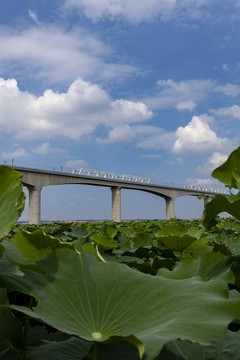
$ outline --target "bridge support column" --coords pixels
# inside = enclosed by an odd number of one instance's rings
[[[112,220],[116,221],[117,222],[121,222],[121,188],[119,187],[113,187],[111,188],[112,192]]]
[[[204,209],[206,205],[210,200],[211,202],[212,197],[210,196],[205,196],[204,199]]]
[[[41,189],[40,187],[30,186],[32,187],[28,187],[29,195],[29,223],[32,224],[38,224],[40,223],[41,209]]]
[[[166,204],[166,219],[168,220],[172,218],[174,218],[174,198],[165,198]]]

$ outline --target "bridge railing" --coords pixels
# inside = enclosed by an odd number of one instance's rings
[[[74,174],[83,175],[89,176],[106,178],[110,179],[123,180],[131,182],[150,183],[151,183],[151,179],[146,177],[142,177],[130,175],[122,174],[124,175],[118,175],[115,173],[105,171],[95,170],[81,168],[79,169],[73,169],[72,173]]]

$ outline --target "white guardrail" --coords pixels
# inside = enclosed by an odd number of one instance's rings
[[[210,187],[195,185],[184,185],[184,188],[191,190],[206,191],[216,193],[226,194],[228,192],[224,189],[210,188]]]
[[[130,175],[118,175],[114,173],[105,171],[94,170],[81,168],[79,169],[73,169],[72,173],[74,174],[91,176],[104,178],[129,181],[130,182],[150,183],[151,183],[151,179],[149,178],[142,177]]]
[[[78,168],[80,169],[74,169],[72,170],[72,174],[83,175],[89,176],[98,177],[106,179],[111,179],[122,180],[132,182],[147,183],[151,183],[151,178],[137,176],[129,175],[123,174],[125,175],[117,175],[116,173],[104,171],[81,168]],[[227,191],[223,189],[218,189],[204,186],[194,185],[184,185],[185,189],[201,191],[205,191],[215,193],[227,194]]]

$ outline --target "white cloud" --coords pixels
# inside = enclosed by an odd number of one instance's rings
[[[199,173],[210,173],[216,168],[226,161],[229,155],[217,152],[214,152],[207,160],[204,164],[204,165],[198,167],[196,170]]]
[[[0,28],[0,69],[6,69],[14,76],[18,75],[20,66],[25,77],[29,76],[31,80],[36,79],[46,79],[49,84],[63,84],[71,82],[78,76],[87,79],[104,80],[117,79],[119,81],[124,78],[130,76],[141,71],[132,65],[121,63],[121,60],[112,62],[109,61],[110,55],[114,57],[112,49],[101,41],[96,34],[90,33],[86,29],[79,27],[71,31],[66,31],[59,27],[52,25],[40,25],[40,26],[18,31],[2,26]]]
[[[166,80],[158,80],[157,85],[162,89],[155,96],[145,99],[146,104],[152,108],[157,109],[165,109],[174,107],[179,110],[193,110],[199,101],[202,101],[213,90],[215,86],[215,82],[210,79],[197,79],[185,80],[178,82],[171,79]]]
[[[207,185],[211,185],[216,183],[216,181],[211,179],[194,178],[187,178],[185,182],[186,184],[197,185],[201,185],[199,186],[204,185],[202,186]]]
[[[235,97],[236,96],[240,93],[240,86],[233,84],[227,83],[226,85],[222,86],[218,86],[213,90],[216,92],[221,92],[225,94],[226,95]]]
[[[29,8],[28,14],[33,21],[39,25],[40,23],[37,16],[35,12],[34,12],[30,9]]]
[[[63,149],[51,147],[50,143],[49,142],[45,142],[35,148],[34,150],[33,148],[33,152],[37,154],[44,155],[52,153],[63,153],[64,151]]]
[[[223,65],[222,63],[222,69],[226,71],[229,70],[228,66],[225,62]]]
[[[175,153],[191,152],[200,151],[205,151],[220,150],[228,148],[232,145],[232,141],[227,138],[222,138],[218,137],[216,133],[210,128],[209,124],[200,117],[194,116],[187,126],[183,127],[179,127],[176,132],[177,139],[174,143],[172,150]]]
[[[142,140],[143,141],[138,142],[138,146],[145,149],[152,149],[161,150],[159,149],[169,150],[175,139],[175,134],[172,132],[168,132],[163,129],[159,128],[156,128],[155,132],[151,135]]]
[[[66,92],[58,93],[51,90],[46,90],[43,95],[38,97],[26,92],[20,91],[18,87],[15,79],[0,79],[0,121],[1,131],[17,138],[26,139],[49,139],[54,136],[65,136],[69,138],[78,140],[93,133],[97,126],[101,124],[112,128],[121,126],[146,120],[152,116],[152,112],[148,110],[147,106],[141,102],[134,102],[121,99],[113,101],[102,87],[80,79],[75,80]],[[46,150],[47,144],[42,147],[42,151]]]
[[[210,111],[216,115],[223,116],[229,116],[236,119],[240,119],[240,106],[235,104],[236,105],[234,105],[230,107],[220,108],[216,110],[212,110]]]
[[[131,126],[127,124],[126,124],[122,126],[117,126],[110,130],[108,135],[109,136],[103,139],[98,138],[96,143],[102,144],[107,143],[126,142],[130,141],[135,138],[139,139],[140,138],[148,136],[154,134],[159,131],[159,128],[155,127],[156,126],[139,125]]]
[[[95,22],[104,18],[108,17],[111,19],[115,19],[116,17],[124,19],[131,23],[137,23],[143,21],[152,21],[157,18],[161,18],[162,20],[166,20],[174,18],[178,21],[189,19],[195,20],[198,19],[203,21],[209,18],[215,14],[214,10],[212,13],[211,5],[217,2],[216,0],[200,0],[196,1],[188,0],[131,0],[84,0],[65,0],[64,10],[78,9],[80,15],[84,15],[88,18]]]
[[[2,153],[2,158],[7,160],[12,159],[24,157],[27,155],[26,151],[21,147],[11,152],[6,153]]]
[[[69,168],[75,169],[85,167],[87,164],[88,163],[83,160],[79,159],[80,160],[70,160],[65,163],[65,166]]]

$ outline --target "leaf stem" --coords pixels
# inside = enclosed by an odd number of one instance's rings
[[[29,329],[30,321],[31,320],[30,316],[27,316],[25,320],[24,330],[23,341],[23,346],[20,358],[20,360],[25,360],[26,352],[27,352],[28,342]],[[34,302],[34,298],[32,296],[29,303],[29,308],[32,308]]]
[[[93,360],[100,360],[100,346],[96,341],[93,346]]]

